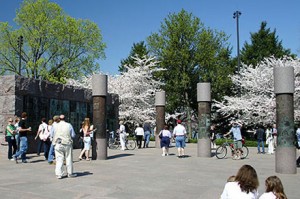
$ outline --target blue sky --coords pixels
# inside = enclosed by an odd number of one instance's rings
[[[257,32],[262,21],[267,21],[268,27],[272,30],[276,29],[277,35],[282,42],[284,48],[289,48],[295,54],[300,55],[300,1],[298,0],[195,0],[50,0],[59,4],[67,14],[75,18],[88,19],[96,23],[99,27],[102,33],[103,39],[107,46],[105,52],[106,56],[106,60],[99,60],[101,71],[110,74],[118,74],[118,68],[121,59],[127,58],[133,44],[141,41],[145,41],[148,36],[155,32],[159,31],[161,24],[170,13],[177,13],[184,9],[200,19],[205,25],[205,26],[219,31],[223,31],[230,36],[229,43],[233,47],[232,56],[236,56],[237,52],[236,21],[233,17],[233,13],[238,9],[242,14],[239,19],[240,45],[241,49],[245,41],[249,42],[250,36],[250,32]],[[16,14],[16,10],[20,7],[21,0],[0,0],[0,21],[7,21],[13,26],[13,20]]]

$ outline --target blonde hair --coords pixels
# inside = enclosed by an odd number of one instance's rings
[[[286,195],[285,195],[283,186],[280,179],[276,176],[272,176],[268,177],[265,181],[266,188],[266,192],[273,192],[275,195],[277,199],[287,199]]]

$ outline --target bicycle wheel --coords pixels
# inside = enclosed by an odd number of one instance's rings
[[[245,146],[243,144],[241,151],[241,158],[244,159],[248,156],[249,152],[249,149]]]
[[[222,159],[226,157],[227,153],[227,147],[225,146],[219,146],[216,150],[216,156],[218,159]]]
[[[135,140],[127,140],[126,143],[126,148],[129,150],[134,150],[136,148],[136,144]]]
[[[109,148],[112,149],[117,149],[119,147],[120,143],[115,139],[109,138],[108,145]]]

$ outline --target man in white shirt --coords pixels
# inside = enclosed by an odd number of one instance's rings
[[[141,148],[142,142],[142,140],[144,136],[144,130],[142,124],[139,124],[139,125],[135,130],[137,144],[138,148]]]
[[[186,145],[185,143],[186,131],[185,127],[180,123],[182,123],[181,120],[177,120],[177,125],[174,129],[173,132],[174,138],[175,136],[176,146],[178,150],[178,158],[180,158],[185,157],[184,148]]]
[[[75,136],[75,133],[73,128],[71,124],[66,122],[65,121],[65,117],[64,115],[60,115],[59,119],[61,119],[59,123],[52,128],[54,128],[54,132],[53,143],[55,143],[55,150],[56,164],[55,173],[58,179],[61,179],[63,176],[63,170],[64,158],[66,161],[66,165],[68,176],[69,177],[76,177],[77,175],[73,173],[73,142],[72,138],[76,137]]]

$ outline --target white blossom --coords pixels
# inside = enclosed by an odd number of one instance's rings
[[[279,59],[270,56],[256,66],[256,67],[244,65],[244,63],[240,69],[240,74],[238,74],[231,76],[233,82],[236,86],[241,88],[241,96],[236,96],[232,97],[226,96],[222,102],[215,102],[213,105],[222,116],[230,118],[231,117],[235,117],[240,119],[247,125],[256,124],[260,123],[265,125],[273,123],[276,121],[276,105],[274,89],[274,84],[273,71],[274,67],[285,67],[290,66],[294,67],[295,79],[295,91],[294,95],[295,121],[300,119],[299,101],[300,87],[300,60],[287,57]]]

